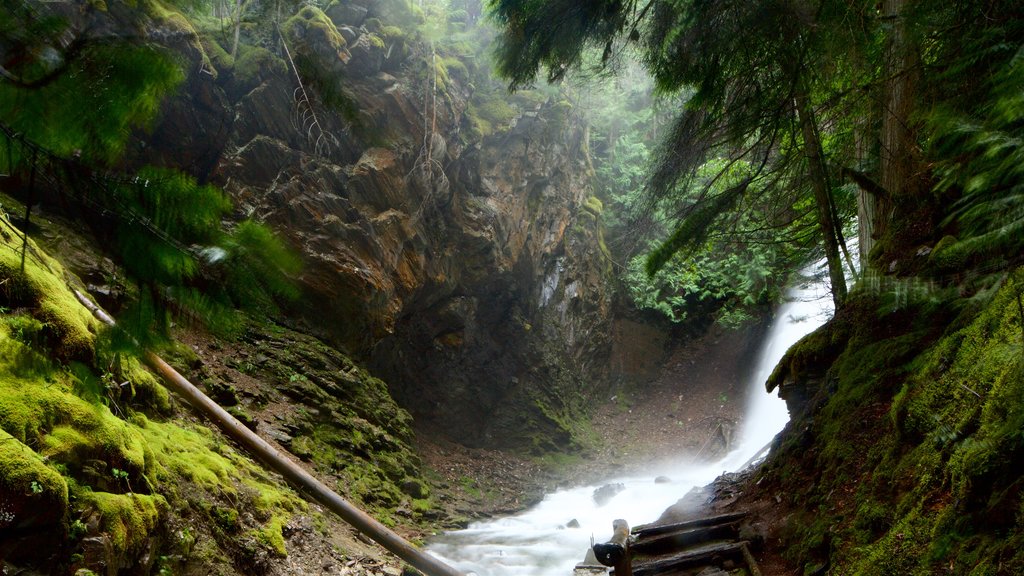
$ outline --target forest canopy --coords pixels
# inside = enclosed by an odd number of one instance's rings
[[[1019,162],[1020,58],[1024,32],[1022,8],[1018,2],[806,1],[755,0],[593,2],[493,0],[489,5],[500,28],[497,52],[498,70],[515,90],[532,84],[539,75],[556,82],[571,73],[615,70],[630,60],[640,63],[653,79],[658,96],[674,105],[674,121],[651,152],[653,170],[629,205],[632,228],[652,232],[645,269],[651,284],[641,291],[672,315],[681,296],[694,295],[692,270],[709,267],[728,270],[738,260],[750,282],[825,256],[836,307],[846,301],[846,278],[858,275],[853,238],[857,234],[861,265],[869,273],[938,274],[961,265],[1004,270],[1020,251]],[[907,255],[932,252],[937,256],[924,264]],[[644,282],[633,266],[634,286]]]

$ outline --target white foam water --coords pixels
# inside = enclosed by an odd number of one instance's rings
[[[593,539],[603,541],[610,537],[613,519],[624,518],[633,526],[652,521],[694,487],[706,485],[722,473],[739,469],[769,443],[788,421],[786,405],[778,396],[766,394],[764,384],[777,363],[792,344],[824,323],[831,314],[831,300],[826,286],[819,282],[806,281],[788,291],[786,301],[777,311],[749,383],[750,397],[736,448],[718,462],[694,465],[681,456],[678,462],[652,467],[640,476],[610,479],[600,484],[562,489],[547,495],[541,502],[520,514],[473,523],[468,528],[439,535],[428,542],[428,551],[466,573],[481,576],[568,576],[583,558]],[[593,498],[595,489],[609,483],[621,483],[624,489],[601,507]],[[655,483],[658,476],[669,477],[669,482]],[[567,527],[575,519],[576,528]]]

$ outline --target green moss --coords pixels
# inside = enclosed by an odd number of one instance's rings
[[[32,317],[42,323],[43,327],[40,331],[49,347],[62,359],[89,358],[92,354],[93,343],[99,324],[77,300],[63,280],[65,273],[61,265],[41,251],[34,241],[28,239],[28,252],[23,273],[21,269],[21,238],[5,231],[0,237],[0,282],[0,307],[10,308],[21,307],[28,308]]]
[[[207,55],[214,68],[219,71],[225,71],[232,70],[235,65],[235,60],[212,36],[203,36],[201,41]]]
[[[402,29],[397,26],[382,26],[379,32],[380,36],[389,42],[391,42],[404,39],[405,35]]]
[[[287,66],[284,61],[265,48],[258,46],[240,45],[234,68],[235,79],[242,84],[248,86],[254,86],[264,77],[276,74],[284,74],[287,70]]]
[[[442,58],[442,61],[447,72],[448,77],[454,79],[462,85],[467,85],[470,81],[470,76],[466,66],[459,58],[453,57]]]
[[[277,484],[273,484],[269,477],[257,469],[251,469],[248,478],[243,479],[242,483],[254,491],[253,504],[255,511],[268,517],[281,516],[289,516],[293,513],[306,510],[308,506],[306,502],[298,497],[291,489]]]
[[[515,111],[502,96],[498,94],[484,95],[478,100],[474,99],[474,107],[479,117],[487,122],[496,129],[507,125],[516,115]]]
[[[112,340],[105,335],[97,341],[97,362],[106,368],[96,385],[96,397],[102,397],[106,391],[112,393],[117,400],[128,402],[137,409],[148,409],[157,413],[168,414],[171,410],[171,402],[169,393],[156,376],[146,368],[137,356],[116,351]],[[86,382],[94,380],[89,369],[79,370],[80,379]]]
[[[278,557],[286,557],[287,553],[282,530],[287,523],[288,518],[283,516],[275,516],[262,528],[254,531],[255,538],[270,548]]]
[[[307,506],[295,492],[204,427],[154,419],[171,410],[167,392],[134,356],[116,353],[100,338],[98,352],[65,365],[56,365],[49,357],[54,347],[66,349],[65,341],[77,339],[93,344],[92,319],[50,270],[60,271],[59,265],[41,254],[30,254],[26,275],[6,267],[0,280],[4,311],[0,316],[0,503],[31,504],[50,530],[66,521],[71,505],[78,509],[75,536],[107,534],[114,553],[130,560],[143,552],[153,536],[167,524],[200,526],[196,535],[182,531],[180,538],[157,539],[168,551],[204,566],[227,565],[227,551],[236,549],[238,533],[246,533],[275,554],[285,554],[282,527]],[[55,318],[36,314],[49,301],[69,328],[59,341],[52,328]],[[362,429],[370,450],[390,434],[367,423]],[[386,386],[365,376],[369,391],[386,395]],[[408,435],[409,418],[398,418],[393,431]],[[150,417],[134,410],[143,398],[145,406],[157,408]],[[381,410],[380,402],[366,398],[367,411]],[[16,316],[5,312],[11,305],[20,308]],[[241,520],[235,510],[252,512]],[[0,250],[1,259],[14,250]],[[34,265],[41,260],[47,267]]]
[[[159,22],[159,25],[168,28],[168,33],[179,39],[183,39],[195,50],[199,53],[202,63],[202,68],[208,72],[215,79],[218,74],[218,69],[213,63],[207,51],[207,44],[201,41],[198,33],[190,19],[174,8],[166,5],[159,0],[149,0],[145,6],[150,15]]]
[[[596,217],[600,217],[603,212],[603,204],[600,199],[595,196],[589,196],[584,200],[583,207],[586,210]]]
[[[68,506],[69,496],[67,484],[62,476],[48,465],[44,459],[29,447],[3,430],[0,430],[0,494],[6,495],[5,500],[21,497],[27,500],[26,506],[48,508],[60,511],[59,519]],[[9,523],[5,520],[0,522],[0,528]]]
[[[168,482],[178,478],[184,479],[212,492],[234,494],[236,491],[232,484],[231,479],[236,472],[236,466],[232,459],[222,453],[233,455],[231,448],[223,444],[218,444],[211,432],[207,428],[197,427],[192,429],[166,422],[147,421],[140,431],[142,436],[155,454],[157,463],[155,474],[158,481]]]
[[[530,110],[538,109],[548,100],[548,96],[540,90],[520,90],[507,96],[508,100],[518,105],[522,108]]]
[[[0,362],[0,374],[6,374],[0,381],[0,426],[20,441],[38,446],[41,455],[77,470],[88,460],[100,460],[113,467],[129,471],[135,478],[144,474],[150,465],[152,456],[143,440],[132,427],[112,414],[106,406],[88,402],[74,393],[80,382],[69,373],[55,370],[47,361],[22,345],[10,339],[5,327],[0,326],[0,351],[6,362]],[[23,370],[26,365],[32,366],[32,370]]]
[[[920,305],[902,312],[881,311],[861,300],[829,326],[805,340],[787,356],[788,377],[803,379],[827,372],[828,387],[821,390],[822,406],[800,438],[790,437],[782,448],[783,470],[818,470],[814,483],[801,474],[772,472],[804,510],[791,517],[786,533],[789,560],[798,565],[818,565],[831,556],[832,569],[840,573],[875,575],[932,574],[944,571],[961,574],[1017,573],[1024,566],[1022,516],[1024,509],[1018,463],[1024,455],[1024,351],[1021,314],[1016,301],[1024,285],[1024,270],[1017,270],[983,306],[963,307],[960,301],[946,302],[943,310]],[[947,321],[959,313],[956,323]]]
[[[364,35],[365,38],[368,43],[375,48],[382,50],[386,48],[385,41],[377,34],[371,32]]]
[[[421,515],[427,514],[433,509],[433,505],[429,499],[414,499],[412,502],[412,509],[413,513]]]
[[[81,505],[88,509],[94,510],[100,515],[100,529],[109,535],[115,554],[140,552],[151,534],[161,525],[169,510],[166,499],[159,495],[127,494],[115,494],[104,492],[94,492],[82,489],[76,492],[75,497]]]
[[[383,29],[383,25],[380,19],[375,17],[371,17],[366,19],[363,25],[364,28],[371,33],[378,33]]]
[[[279,556],[286,555],[282,529],[296,512],[308,510],[308,505],[295,492],[270,475],[259,466],[216,438],[209,430],[203,427],[185,428],[174,424],[147,421],[141,433],[151,444],[158,463],[157,479],[161,488],[176,500],[187,499],[192,500],[205,493],[210,500],[222,499],[233,504],[232,508],[208,504],[201,497],[198,501],[205,513],[220,530],[230,534],[236,532],[241,526],[235,507],[250,510],[259,524],[248,532],[260,543]]]
[[[281,27],[283,33],[292,41],[307,47],[323,45],[336,52],[347,46],[347,42],[341,35],[332,21],[322,10],[313,6],[305,6],[296,14],[287,20]]]

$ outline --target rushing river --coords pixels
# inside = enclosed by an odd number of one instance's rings
[[[785,426],[789,416],[784,401],[765,392],[764,383],[786,350],[801,337],[820,326],[831,314],[831,299],[825,287],[816,282],[793,288],[777,311],[749,385],[750,397],[736,448],[720,461],[695,465],[682,456],[676,464],[649,470],[642,476],[609,479],[599,484],[559,490],[546,496],[540,503],[520,514],[473,523],[466,529],[443,534],[428,542],[428,551],[463,571],[481,576],[569,576],[576,564],[582,561],[592,539],[603,541],[610,537],[612,520],[624,518],[633,526],[653,521],[693,487],[706,485],[723,472],[736,470],[743,466]],[[593,499],[595,489],[609,483],[621,483],[626,488],[601,507]],[[657,476],[669,477],[670,482],[654,483]],[[578,527],[566,527],[574,520]]]

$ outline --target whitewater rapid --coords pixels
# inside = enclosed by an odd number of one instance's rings
[[[448,532],[429,540],[427,551],[463,571],[480,576],[570,576],[575,565],[582,561],[592,541],[606,541],[611,535],[612,520],[625,518],[632,526],[654,521],[668,508],[694,487],[706,485],[724,472],[736,471],[769,443],[788,421],[789,415],[784,400],[765,392],[764,384],[777,363],[792,344],[824,323],[832,314],[831,297],[822,282],[807,280],[788,291],[786,300],[778,309],[767,334],[748,386],[750,396],[736,448],[716,463],[694,465],[681,456],[676,463],[651,468],[641,475],[609,479],[598,484],[562,489],[549,494],[537,505],[519,514],[474,523],[464,530]],[[610,483],[621,483],[625,488],[601,507],[593,499],[595,489]]]

